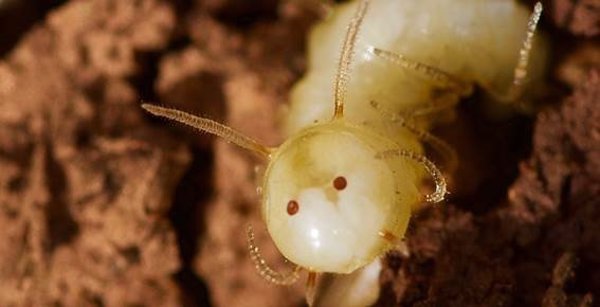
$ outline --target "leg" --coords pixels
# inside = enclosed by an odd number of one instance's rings
[[[403,149],[392,149],[381,152],[376,155],[376,158],[404,157],[412,160],[422,165],[427,171],[433,179],[435,183],[436,187],[434,192],[425,196],[425,201],[432,203],[437,203],[443,201],[447,193],[447,185],[445,179],[439,169],[435,165],[434,163],[429,160],[425,157],[421,155],[411,151]]]
[[[404,55],[376,48],[372,48],[372,52],[376,55],[390,62],[398,65],[404,68],[418,72],[429,78],[443,87],[459,91],[461,93],[465,92],[470,92],[471,86],[463,81],[459,78],[447,72],[420,62],[415,61],[407,58]]]
[[[488,88],[490,92],[497,100],[505,102],[514,102],[520,99],[523,93],[524,87],[527,83],[527,68],[531,51],[534,36],[543,8],[541,3],[537,2],[534,8],[534,10],[529,19],[525,38],[521,48],[519,51],[518,61],[513,73],[513,80],[508,90],[504,93],[500,93]]]
[[[393,246],[393,250],[397,250],[400,254],[406,258],[408,258],[410,254],[409,255],[409,250],[405,240],[399,238],[388,230],[381,230],[378,234],[381,238]]]
[[[313,271],[309,271],[306,284],[306,291],[305,296],[308,306],[312,306],[314,302],[316,294],[316,290],[318,273]]]
[[[431,104],[410,110],[404,113],[405,118],[411,118],[425,116],[432,114],[438,113],[455,107],[459,101],[460,97],[459,95],[453,95],[445,94],[447,95],[442,95],[432,100]]]
[[[460,97],[468,95],[472,92],[473,88],[472,84],[464,81],[452,74],[432,66],[406,58],[404,55],[376,48],[372,48],[371,52],[380,57],[403,68],[420,73],[434,82],[446,93],[440,93],[438,97],[432,99],[433,103],[429,106],[416,109],[409,113],[412,116],[422,116],[441,111],[455,106]]]
[[[380,105],[375,101],[371,101],[371,105],[376,109],[386,116],[390,118],[392,122],[398,124],[417,136],[417,137],[436,151],[444,161],[445,169],[450,173],[456,170],[458,163],[457,155],[454,149],[443,140],[425,131],[419,129],[413,125],[407,122],[406,118],[401,115],[396,114],[392,114],[382,109]]]

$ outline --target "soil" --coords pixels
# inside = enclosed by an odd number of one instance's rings
[[[304,73],[306,33],[324,12],[318,1],[234,0],[136,0],[40,1],[0,0],[0,228],[0,306],[303,306],[303,284],[287,288],[270,286],[255,271],[247,252],[245,226],[253,224],[264,256],[279,267],[286,266],[268,237],[260,217],[256,183],[260,160],[222,141],[145,114],[139,106],[141,101],[150,101],[214,118],[272,146],[283,140],[277,127],[290,87]],[[458,149],[462,164],[453,183],[453,194],[444,205],[427,208],[414,216],[407,236],[410,257],[392,253],[386,256],[380,279],[382,290],[377,306],[592,306],[592,300],[600,298],[600,155],[600,4],[596,1],[544,0],[546,11],[541,26],[555,45],[546,94],[538,100],[542,108],[536,115],[494,119],[486,118],[476,95],[458,107],[458,120],[435,131]]]

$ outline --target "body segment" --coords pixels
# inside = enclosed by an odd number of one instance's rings
[[[502,95],[508,91],[514,78],[513,74],[526,33],[531,9],[514,1],[500,0],[378,0],[372,1],[357,40],[346,100],[346,118],[356,123],[365,121],[378,131],[385,130],[381,115],[370,107],[369,100],[375,100],[390,112],[406,114],[427,108],[441,106],[448,110],[471,91],[472,86],[479,85],[493,95]],[[331,81],[335,78],[339,53],[344,31],[359,1],[354,1],[335,8],[328,18],[314,28],[309,38],[308,71],[304,78],[296,84],[291,93],[290,111],[285,120],[285,132],[291,134],[316,121],[327,121],[331,115],[331,106],[323,101],[332,101]],[[429,65],[452,75],[465,86],[461,88],[441,82],[413,69],[406,69],[391,63],[374,54],[374,48],[393,52],[413,61]],[[528,67],[527,90],[535,90],[541,82],[546,55],[543,40],[535,39]],[[397,139],[407,146],[414,145],[413,136],[398,128],[394,133]],[[436,116],[422,116],[417,119],[424,129]]]

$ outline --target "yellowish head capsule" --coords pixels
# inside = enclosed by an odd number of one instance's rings
[[[275,244],[287,259],[311,271],[324,272],[349,273],[371,262],[376,257],[389,248],[389,243],[382,239],[379,233],[385,229],[400,238],[404,234],[410,214],[410,207],[418,201],[420,196],[416,184],[416,174],[403,158],[384,159],[377,157],[378,153],[396,146],[393,142],[362,127],[353,125],[343,120],[335,120],[329,123],[306,128],[289,139],[274,152],[266,172],[263,187],[263,216]]]

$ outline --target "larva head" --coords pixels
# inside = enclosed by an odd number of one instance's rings
[[[402,238],[406,229],[411,209],[421,198],[416,185],[420,180],[419,167],[412,157],[388,152],[398,147],[395,142],[362,126],[356,126],[341,118],[307,128],[294,135],[276,149],[266,147],[230,128],[208,119],[198,117],[176,110],[149,105],[142,106],[151,113],[178,121],[204,131],[212,133],[268,158],[269,163],[263,179],[263,193],[262,212],[269,231],[277,247],[286,258],[311,271],[341,273],[349,273],[369,263],[384,252],[390,245],[389,238]],[[438,193],[443,197],[445,190]]]
[[[415,185],[415,175],[404,159],[383,159],[376,157],[378,152],[394,146],[391,141],[340,120],[305,129],[286,141],[273,155],[266,172],[263,187],[263,216],[274,242],[285,257],[299,265],[313,271],[343,273],[349,273],[369,263],[389,247],[389,243],[380,236],[383,232],[399,237],[403,235],[409,219],[411,205],[418,201],[419,194]]]
[[[275,244],[285,257],[302,267],[314,272],[349,273],[371,262],[390,246],[389,238],[401,238],[405,232],[410,215],[410,209],[421,198],[416,185],[419,181],[414,160],[430,167],[415,155],[409,155],[400,152],[384,155],[380,154],[397,148],[398,144],[363,127],[353,125],[344,119],[344,97],[349,77],[351,59],[358,30],[367,8],[368,0],[362,0],[347,31],[338,67],[334,89],[334,115],[330,122],[306,128],[291,137],[277,149],[268,148],[232,129],[208,119],[197,117],[180,111],[149,105],[142,105],[145,109],[154,114],[172,119],[218,136],[268,158],[269,162],[263,181],[263,216]],[[263,272],[282,284],[287,283],[287,279],[265,268]],[[256,248],[251,248],[252,257],[259,257]],[[259,266],[266,266],[262,260],[256,260]],[[443,198],[445,190],[436,193]]]

